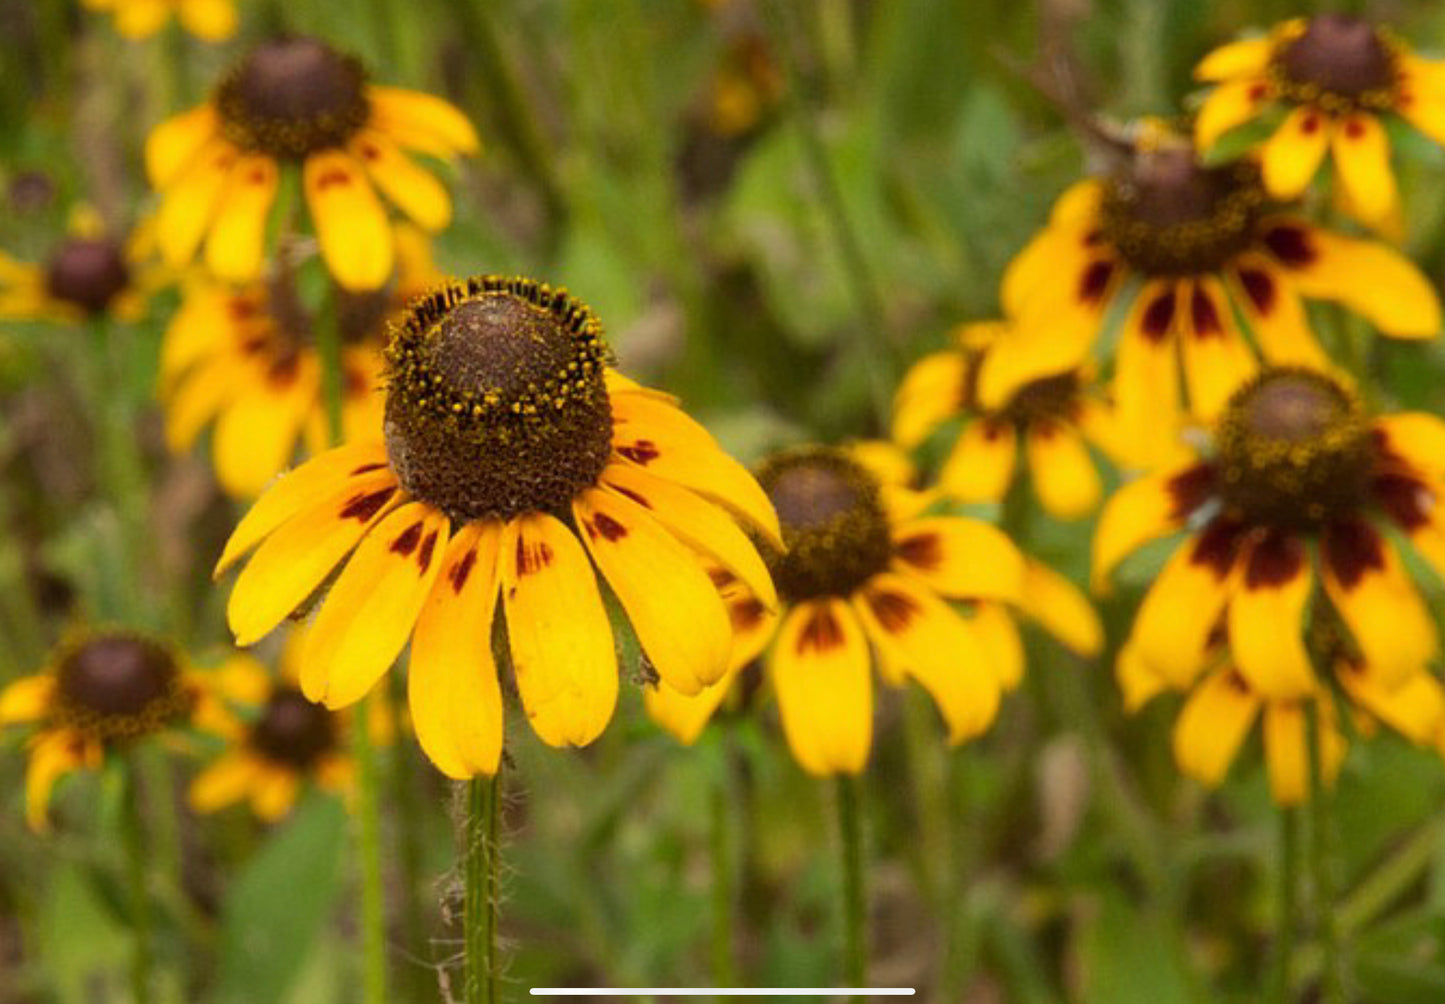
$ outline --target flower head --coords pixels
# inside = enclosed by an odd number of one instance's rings
[[[772,615],[744,583],[721,571],[717,576],[738,632],[728,676],[694,696],[680,693],[664,679],[645,692],[647,710],[662,726],[684,742],[692,742],[727,696],[743,667],[763,651],[788,745],[799,764],[812,774],[859,773],[866,765],[872,741],[873,703],[870,665],[892,685],[915,680],[931,694],[947,723],[950,742],[959,744],[984,732],[994,719],[1002,693],[1018,684],[1023,674],[1023,650],[1010,606],[1032,613],[1080,653],[1097,652],[1102,632],[1088,603],[1067,580],[1023,556],[999,529],[972,518],[924,514],[931,499],[889,479],[900,465],[877,463],[878,451],[807,446],[777,454],[764,463],[758,474],[778,513],[787,549],[764,545],[763,553],[782,602],[781,616]]]
[[[1308,700],[1326,700],[1321,677],[1332,677],[1358,707],[1418,740],[1438,735],[1445,722],[1445,701],[1427,667],[1437,650],[1436,628],[1389,532],[1401,533],[1436,569],[1445,568],[1445,541],[1436,502],[1442,487],[1445,422],[1419,413],[1371,419],[1353,393],[1330,377],[1300,368],[1267,369],[1235,393],[1218,423],[1212,454],[1138,480],[1111,498],[1100,520],[1094,547],[1094,574],[1100,583],[1124,556],[1149,540],[1192,526],[1191,534],[1166,563],[1138,612],[1120,669],[1132,705],[1167,687],[1211,693],[1199,701],[1233,706],[1239,714],[1264,706],[1279,714]],[[1401,708],[1399,696],[1435,692],[1428,723]],[[1218,781],[1239,743],[1213,752],[1216,769],[1192,771],[1207,780]]]
[[[1195,69],[1196,79],[1216,85],[1203,103],[1194,131],[1201,150],[1211,149],[1224,134],[1278,107],[1285,116],[1259,150],[1265,186],[1274,198],[1295,199],[1307,188],[1327,154],[1331,156],[1347,207],[1364,223],[1377,227],[1394,227],[1400,209],[1386,122],[1400,116],[1437,142],[1445,142],[1445,68],[1437,61],[1421,59],[1394,33],[1351,15],[1329,13],[1282,22],[1266,36],[1234,42],[1212,51]]]
[[[452,205],[444,185],[410,159],[407,150],[443,157],[476,151],[479,141],[469,121],[451,105],[425,94],[369,84],[359,62],[310,37],[283,37],[257,45],[220,83],[209,102],[158,125],[146,143],[146,163],[151,181],[162,194],[158,237],[166,261],[177,267],[189,261],[204,241],[206,265],[219,277],[241,283],[257,278],[264,258],[267,222],[283,169],[297,164],[323,259],[339,284],[351,290],[376,290],[391,277],[394,260],[393,232],[377,190],[419,226],[431,232],[447,225]]]
[[[141,316],[148,294],[160,283],[161,276],[148,263],[151,233],[147,226],[140,226],[125,240],[106,233],[93,211],[82,207],[73,216],[70,233],[53,248],[45,261],[35,264],[21,262],[0,253],[0,318],[29,319],[73,323],[104,316],[132,322]]]
[[[85,6],[93,10],[113,13],[116,31],[126,38],[140,39],[156,35],[174,15],[186,30],[209,43],[222,41],[234,35],[237,24],[237,16],[232,0],[83,0]]]
[[[515,684],[532,727],[551,745],[582,745],[596,737],[610,718],[619,689],[613,630],[593,565],[610,586],[654,671],[680,692],[695,693],[724,674],[733,642],[728,611],[704,564],[712,561],[746,583],[770,606],[773,596],[765,567],[735,516],[763,539],[782,546],[775,514],[759,485],[666,395],[640,387],[612,371],[600,324],[586,306],[566,293],[526,279],[484,277],[442,289],[416,302],[388,345],[384,440],[332,449],[280,479],[241,520],[217,566],[218,574],[255,547],[232,592],[227,616],[240,644],[249,645],[310,600],[341,562],[310,633],[300,680],[307,697],[338,709],[361,697],[411,638],[409,698],[417,738],[438,768],[455,778],[496,771],[502,742],[501,688],[492,655],[492,627],[500,601]]]
[[[1240,383],[1256,370],[1258,356],[1271,363],[1327,366],[1308,324],[1301,298],[1331,299],[1362,315],[1386,335],[1408,338],[1434,337],[1441,325],[1438,294],[1416,266],[1384,244],[1340,235],[1268,206],[1256,167],[1250,161],[1209,167],[1178,137],[1145,136],[1125,169],[1106,179],[1081,182],[1058,200],[1048,226],[1010,264],[1003,283],[1004,308],[1014,325],[1011,336],[999,342],[980,374],[979,399],[996,407],[1025,382],[1078,367],[1105,333],[1106,314],[1127,306],[1123,329],[1109,351],[1120,447],[1133,452],[1135,463],[1156,464],[1176,450],[1180,422],[1187,413],[1211,422]],[[1180,399],[1180,372],[1188,398]]]
[[[941,490],[963,502],[997,502],[1005,496],[1014,477],[1021,443],[1034,489],[1048,512],[1066,520],[1082,516],[1097,505],[1103,489],[1085,440],[1107,451],[1112,450],[1112,421],[1107,405],[1090,391],[1088,374],[1082,367],[1023,383],[995,408],[982,407],[976,394],[979,371],[994,342],[1007,336],[1007,326],[1000,321],[962,325],[955,334],[955,346],[920,359],[907,373],[894,401],[893,436],[900,446],[913,450],[940,424],[956,417],[963,419],[948,457],[938,475]]]

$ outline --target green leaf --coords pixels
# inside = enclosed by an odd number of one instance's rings
[[[1188,1003],[1191,999],[1188,980],[1177,945],[1171,942],[1164,928],[1157,920],[1117,895],[1107,894],[1100,903],[1098,913],[1084,930],[1079,949],[1082,983],[1080,1000],[1088,1004],[1157,1004]]]
[[[337,800],[315,795],[304,802],[287,825],[279,831],[239,875],[231,887],[223,910],[217,1001],[281,1000],[301,971],[331,913],[340,886],[342,854],[338,853],[345,838],[346,811]]]
[[[1445,999],[1445,954],[1441,947],[1445,942],[1445,916],[1434,915],[1392,927],[1361,943],[1355,956],[1354,977],[1362,993],[1362,999],[1390,1002],[1394,1004],[1429,1004]]]

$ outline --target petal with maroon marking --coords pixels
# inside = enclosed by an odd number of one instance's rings
[[[265,236],[268,217],[278,189],[279,171],[275,161],[265,154],[251,154],[240,157],[229,172],[205,246],[206,265],[216,277],[235,282],[245,282],[259,277],[265,252]]]
[[[1332,136],[1331,145],[1336,171],[1351,206],[1361,220],[1373,226],[1388,221],[1398,208],[1398,193],[1390,161],[1390,143],[1382,125],[1374,115],[1366,112],[1356,112],[1342,118]]]
[[[1246,79],[1228,81],[1216,87],[1205,99],[1195,120],[1194,136],[1197,148],[1207,152],[1223,135],[1258,116],[1270,95],[1270,87],[1264,79]]]
[[[1402,412],[1377,418],[1374,423],[1375,434],[1385,452],[1400,459],[1430,480],[1445,481],[1445,421],[1438,416],[1424,412]]]
[[[768,655],[768,673],[776,692],[783,731],[796,761],[809,773],[820,776],[861,773],[869,757],[873,724],[873,701],[869,671],[869,648],[862,627],[844,599],[828,598],[800,603],[784,617],[776,642]]]
[[[939,485],[948,494],[964,502],[993,502],[1001,500],[1006,493],[1014,473],[1017,451],[1017,439],[1013,423],[1004,420],[978,419],[966,424],[939,474]]]
[[[217,137],[209,140],[162,195],[162,202],[156,221],[156,234],[158,245],[167,265],[173,268],[183,267],[190,262],[211,224],[232,167],[240,155],[238,150],[223,138]]]
[[[1310,105],[1302,105],[1292,110],[1262,147],[1261,160],[1263,180],[1270,194],[1277,199],[1287,201],[1299,197],[1309,185],[1328,149],[1333,124],[1321,111]]]
[[[1219,280],[1212,276],[1201,276],[1188,288],[1184,335],[1181,341],[1185,374],[1192,413],[1209,423],[1216,418],[1235,390],[1255,373],[1256,365],[1253,356],[1237,330],[1229,301]]]
[[[1312,566],[1304,542],[1292,534],[1275,531],[1250,544],[1241,558],[1239,580],[1230,599],[1227,620],[1230,652],[1240,671],[1257,693],[1268,699],[1301,698],[1314,690],[1315,677],[1303,637],[1306,613],[1313,586]]]
[[[1216,630],[1229,600],[1234,577],[1230,575],[1240,534],[1237,526],[1217,517],[1183,546],[1168,561],[1147,594],[1135,619],[1130,641],[1149,668],[1173,686],[1185,689],[1210,662]]]
[[[1325,369],[1327,359],[1311,329],[1298,293],[1283,271],[1266,256],[1255,252],[1238,255],[1224,272],[1233,300],[1241,309],[1262,355],[1276,365],[1300,365]]]
[[[1145,284],[1120,335],[1112,384],[1118,442],[1126,462],[1138,467],[1154,467],[1168,461],[1179,450],[1178,435],[1181,413],[1177,352],[1174,335],[1182,323],[1181,295],[1187,292],[1187,285],[1168,281],[1152,281]]]
[[[378,290],[390,278],[395,260],[393,233],[384,208],[357,160],[342,149],[332,148],[308,154],[303,165],[303,189],[316,231],[322,257],[337,282],[348,291]]]
[[[1215,485],[1215,471],[1211,465],[1195,460],[1134,480],[1116,491],[1105,504],[1094,534],[1091,578],[1096,590],[1103,589],[1107,577],[1124,557],[1150,541],[1169,535],[1183,528],[1189,516],[1213,496]]]
[[[1023,556],[1007,535],[996,527],[981,520],[960,516],[936,516],[916,519],[898,526],[893,533],[893,568],[917,579],[944,596],[963,599],[989,598],[1018,602],[1022,597],[1024,570]]]

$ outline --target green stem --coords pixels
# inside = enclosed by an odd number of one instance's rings
[[[969,922],[969,889],[977,843],[977,817],[973,803],[968,749],[952,750],[947,757],[945,775],[948,839],[950,854],[948,874],[943,884],[944,968],[943,977],[946,1000],[962,1000],[966,998],[966,985],[976,952],[977,933]]]
[[[730,796],[727,765],[725,757],[713,784],[711,799],[710,825],[712,933],[711,954],[713,982],[721,987],[734,985],[735,977],[733,958],[734,894],[734,855],[731,838]]]
[[[127,782],[123,800],[121,823],[128,883],[132,901],[135,947],[131,970],[132,993],[136,1004],[144,1004],[151,999],[153,959],[153,920],[148,881],[148,859],[140,800],[139,769],[133,757],[125,763]]]
[[[870,390],[878,424],[886,429],[890,418],[892,389],[896,381],[895,362],[887,336],[888,329],[885,305],[852,225],[819,128],[814,107],[801,91],[802,70],[796,40],[805,36],[793,19],[793,7],[789,0],[772,0],[765,6],[777,50],[782,54],[788,84],[783,97],[799,136],[806,165],[815,186],[843,263],[862,323],[855,326],[859,351],[868,372]]]
[[[177,18],[173,20],[163,33],[164,59],[166,64],[167,94],[167,111],[171,113],[188,106],[191,89],[191,80],[187,33]]]
[[[837,806],[841,844],[842,883],[844,907],[844,976],[850,986],[861,987],[866,985],[867,959],[866,904],[858,779],[844,773],[837,778]]]
[[[1310,823],[1309,861],[1314,889],[1313,913],[1318,919],[1318,938],[1323,958],[1320,1001],[1324,1004],[1340,1004],[1344,1001],[1335,913],[1335,887],[1333,871],[1333,823],[1331,799],[1323,777],[1322,746],[1326,732],[1318,706],[1312,703],[1307,711],[1307,729]]]
[[[354,706],[352,713],[352,752],[357,774],[355,809],[362,882],[363,1000],[368,1004],[384,1004],[387,998],[386,943],[386,926],[377,794],[376,758],[369,731],[368,700],[364,699]]]
[[[1270,998],[1280,1004],[1290,1004],[1293,1000],[1291,963],[1296,941],[1296,925],[1298,913],[1299,863],[1299,810],[1281,807],[1278,811],[1280,858],[1279,891],[1273,992]]]
[[[150,538],[146,517],[147,490],[143,459],[135,433],[134,411],[126,345],[119,328],[101,313],[92,322],[92,334],[98,351],[105,360],[105,373],[100,385],[104,405],[100,416],[101,428],[96,431],[101,447],[99,475],[108,499],[117,516],[120,535],[120,550],[116,581],[126,584],[116,602],[125,608],[122,612],[126,620],[139,620],[139,593],[137,587],[148,564],[146,551]]]
[[[427,938],[427,922],[424,906],[418,893],[424,852],[422,828],[426,814],[420,799],[411,746],[401,745],[394,748],[390,773],[391,795],[397,810],[398,852],[402,883],[402,917],[407,948],[417,958],[423,957]],[[403,725],[400,709],[406,706],[406,686],[401,674],[392,673],[388,675],[391,688],[390,712],[393,735],[401,736]],[[409,965],[407,971],[413,999],[422,1000],[435,991],[433,973],[422,965]]]
[[[464,1001],[468,1004],[496,1004],[498,997],[497,937],[499,852],[497,840],[501,777],[500,768],[496,775],[474,777],[468,784],[468,808],[465,826],[465,950],[466,960]]]

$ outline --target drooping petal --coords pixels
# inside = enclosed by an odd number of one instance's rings
[[[43,672],[16,680],[0,691],[0,725],[7,725],[31,722],[43,718],[49,711],[57,679],[52,673]]]
[[[450,196],[446,188],[433,174],[416,164],[386,135],[374,129],[363,129],[351,142],[350,149],[382,194],[404,212],[421,227],[429,231],[437,231],[445,228],[451,220],[452,209]]]
[[[339,149],[326,149],[308,155],[303,166],[303,186],[323,258],[339,284],[351,291],[367,291],[380,288],[390,278],[394,262],[393,236],[385,210],[356,160],[348,153]]]
[[[437,156],[446,157],[456,153],[474,153],[481,147],[476,131],[464,114],[446,101],[429,94],[398,88],[372,85],[367,88],[367,97],[372,108],[371,125],[403,145]]]
[[[644,651],[662,679],[682,694],[695,694],[703,687],[718,681],[727,669],[731,643],[730,621],[721,599],[697,556],[668,532],[643,506],[624,496],[588,488],[573,501],[572,511],[586,548],[622,604]]]
[[[1013,423],[1004,420],[980,419],[966,423],[939,475],[939,483],[945,492],[964,502],[992,502],[1001,500],[1006,494],[1014,472],[1017,450],[1017,440]]]
[[[450,534],[448,516],[422,503],[409,501],[393,510],[363,539],[336,580],[309,632],[300,683],[308,698],[334,709],[347,707],[363,697],[397,657],[411,635],[423,605],[437,577]]]
[[[1241,677],[1228,667],[1205,679],[1192,693],[1182,709],[1174,727],[1172,741],[1175,758],[1182,772],[1209,787],[1216,787],[1222,782],[1252,726],[1260,707],[1260,701]]]
[[[1236,389],[1256,371],[1255,361],[1236,328],[1233,314],[1221,283],[1213,276],[1201,276],[1188,288],[1181,341],[1191,411],[1206,422],[1213,422]]]
[[[963,354],[956,350],[947,350],[928,355],[913,365],[905,376],[894,399],[892,423],[892,438],[904,449],[914,449],[933,429],[961,409],[966,363]]]
[[[354,479],[321,495],[265,538],[236,580],[227,607],[227,619],[239,646],[254,644],[309,598],[336,566],[399,499],[395,478],[388,473],[369,483],[364,479]]]
[[[260,819],[269,823],[277,822],[291,811],[299,793],[300,779],[296,772],[278,766],[264,765],[251,791],[251,802],[253,810]]]
[[[1196,66],[1193,73],[1195,79],[1204,82],[1222,81],[1245,76],[1260,76],[1268,66],[1274,43],[1268,36],[1242,39],[1219,46],[1207,54]]]
[[[1030,424],[1025,441],[1030,472],[1034,487],[1044,508],[1059,519],[1074,519],[1085,515],[1097,505],[1102,493],[1102,485],[1096,468],[1082,437],[1076,429],[1060,421],[1039,420]]]
[[[1236,257],[1225,273],[1234,303],[1240,306],[1260,351],[1267,360],[1278,365],[1300,365],[1318,369],[1326,368],[1327,360],[1309,325],[1300,297],[1281,269],[1266,256],[1248,251]]]
[[[1304,703],[1297,701],[1277,701],[1266,703],[1264,711],[1264,747],[1272,797],[1279,806],[1301,805],[1308,800],[1310,780],[1308,733]],[[1345,743],[1333,721],[1333,713],[1323,713],[1326,706],[1321,700],[1320,766],[1323,782],[1332,784],[1345,753]]]
[[[1120,689],[1125,710],[1131,713],[1136,712],[1156,696],[1169,688],[1168,683],[1144,663],[1139,657],[1134,645],[1126,643],[1118,655],[1115,666],[1115,677]]]
[[[1018,549],[1003,531],[981,520],[960,516],[936,516],[916,519],[896,527],[893,534],[893,568],[917,579],[944,596],[963,599],[987,598],[1019,602],[1023,596],[1024,560]]]
[[[612,399],[613,453],[659,477],[670,480],[715,501],[742,517],[775,547],[783,549],[781,530],[768,497],[746,468],[722,451],[708,431],[680,410],[648,395],[620,394]]]
[[[231,749],[195,777],[188,789],[187,800],[193,810],[200,813],[214,812],[240,801],[252,790],[260,775],[261,765],[253,754],[243,749]]]
[[[1383,438],[1384,451],[1403,460],[1430,480],[1439,481],[1445,480],[1445,421],[1438,416],[1424,412],[1402,412],[1377,418],[1374,423],[1375,434]]]
[[[1270,195],[1285,202],[1299,197],[1310,184],[1328,148],[1332,124],[1319,110],[1308,104],[1292,110],[1262,148],[1263,179]]]
[[[894,666],[919,682],[932,696],[948,726],[950,743],[957,744],[979,735],[988,728],[996,715],[1001,691],[1001,678],[1008,670],[993,663],[993,652],[979,640],[971,624],[929,591],[896,574],[880,573],[863,585],[854,597],[854,606],[872,642]]]
[[[188,31],[205,41],[216,42],[229,38],[236,32],[237,14],[232,0],[181,0],[178,13],[182,23]]]
[[[893,442],[875,439],[847,443],[840,448],[847,456],[875,478],[881,486],[908,487],[917,480],[917,469],[908,454]]]
[[[1026,614],[1078,656],[1096,657],[1103,648],[1103,627],[1096,612],[1083,592],[1069,580],[1041,562],[1026,557],[1021,607]]]
[[[536,512],[515,518],[506,525],[500,545],[501,583],[514,673],[524,709],[536,734],[551,746],[586,745],[598,736],[611,718],[618,695],[618,671],[611,627],[588,556],[575,535],[558,518]]]
[[[1229,603],[1227,620],[1230,652],[1239,670],[1256,693],[1273,700],[1301,698],[1312,692],[1316,685],[1310,658],[1304,643],[1305,613],[1314,586],[1311,562],[1302,539],[1283,532],[1273,532],[1252,543],[1241,557],[1242,574]]]
[[[1335,667],[1336,678],[1352,701],[1415,743],[1424,744],[1436,740],[1445,724],[1445,689],[1430,672],[1416,673],[1394,687],[1387,687],[1368,664],[1343,662]]]
[[[1057,199],[1048,226],[1031,240],[1009,263],[1002,278],[1000,295],[1005,314],[1017,317],[1028,299],[1047,283],[1082,266],[1094,240],[1092,236],[1097,226],[1099,210],[1103,195],[1103,186],[1097,180],[1089,179],[1075,184]]]
[[[1182,529],[1188,517],[1206,501],[1214,491],[1215,471],[1209,464],[1192,461],[1138,479],[1122,487],[1111,496],[1101,514],[1094,535],[1091,577],[1096,590],[1101,589],[1112,570],[1125,556],[1152,540],[1169,535]]]
[[[1167,280],[1147,282],[1135,301],[1119,338],[1112,386],[1118,444],[1126,461],[1136,467],[1155,467],[1177,454],[1181,408],[1176,343],[1176,334],[1187,306],[1181,299],[1187,285]]]
[[[1399,114],[1436,143],[1445,144],[1445,73],[1439,60],[1422,59],[1411,54],[1404,54],[1401,59],[1396,106]]]
[[[209,140],[164,192],[157,220],[157,240],[166,264],[173,268],[180,268],[190,262],[212,222],[231,170],[240,154],[227,140],[218,137]]]
[[[297,360],[290,370],[263,378],[223,408],[216,423],[213,448],[217,477],[224,489],[235,496],[250,497],[259,494],[292,459],[304,419],[316,400],[320,377],[316,360],[312,357]]]
[[[42,833],[48,831],[48,809],[53,788],[60,777],[85,765],[86,753],[83,740],[69,729],[40,732],[29,746],[25,783],[26,816],[29,827],[35,832]]]
[[[1374,527],[1362,520],[1349,520],[1328,525],[1322,541],[1323,577],[1328,596],[1350,630],[1366,660],[1376,669],[1386,686],[1394,686],[1420,671],[1437,650],[1435,625],[1394,548]]]
[[[268,215],[277,192],[279,173],[275,160],[263,153],[241,156],[231,169],[206,241],[205,258],[207,266],[217,277],[236,282],[249,281],[259,276],[265,251],[265,238]]]
[[[153,128],[146,139],[144,154],[147,176],[156,189],[166,189],[196,157],[214,135],[218,127],[218,119],[213,103],[207,102],[172,117]]]
[[[1230,595],[1231,575],[1237,544],[1238,528],[1218,517],[1171,557],[1146,595],[1136,617],[1131,638],[1140,658],[1157,674],[1177,688],[1187,687],[1208,664],[1212,641]]]
[[[1333,133],[1331,146],[1337,172],[1353,208],[1365,223],[1375,224],[1388,220],[1397,209],[1398,193],[1390,162],[1390,145],[1384,129],[1378,119],[1370,113],[1356,112],[1343,118]]]
[[[1268,83],[1258,78],[1245,78],[1220,84],[1205,99],[1196,117],[1194,130],[1195,142],[1200,150],[1207,151],[1225,134],[1257,116],[1270,96]]]
[[[1003,604],[982,602],[975,605],[973,615],[968,622],[974,636],[987,654],[987,664],[992,668],[1003,691],[1012,691],[1022,682],[1025,668],[1025,657],[1022,639],[1013,616]]]
[[[455,779],[466,779],[479,774],[494,775],[498,769],[503,743],[503,703],[491,646],[492,627],[499,582],[499,549],[503,524],[490,522],[464,525],[449,544],[437,578],[418,617],[411,647],[408,678],[408,699],[412,724],[425,754],[442,773]]]
[[[785,616],[777,639],[768,656],[768,674],[775,689],[784,733],[795,759],[808,773],[823,776],[839,773],[860,774],[867,761],[871,743],[873,719],[868,644],[861,627],[846,601],[836,597],[801,603]]]

